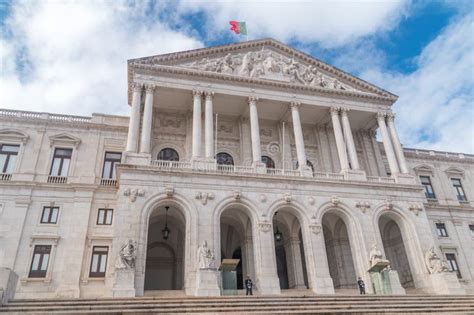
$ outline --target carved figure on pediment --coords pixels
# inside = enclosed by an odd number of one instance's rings
[[[432,274],[437,273],[448,272],[449,270],[447,263],[441,260],[434,250],[434,247],[432,247],[426,252],[425,257],[425,263],[427,268],[431,275]]]
[[[134,269],[135,267],[137,244],[136,242],[130,239],[129,239],[120,249],[118,258],[116,264],[116,269]]]
[[[303,79],[307,85],[314,86],[318,85],[318,76],[317,78],[318,73],[317,68],[314,66],[310,65],[310,66],[306,68],[305,72],[303,74]]]
[[[273,53],[269,53],[263,62],[263,67],[265,74],[272,73],[278,73],[282,70],[280,66],[273,55],[271,54]]]
[[[248,53],[244,55],[242,59],[242,63],[241,68],[238,74],[241,76],[249,76],[252,69],[253,69],[254,59],[253,54],[252,52],[248,52]]]
[[[318,78],[318,82],[321,87],[328,87],[328,83],[323,74],[321,73],[319,73],[317,74]]]
[[[229,52],[223,59],[218,62],[217,71],[218,72],[229,74],[232,74],[234,71],[234,67],[233,63],[232,56]]]
[[[292,58],[290,62],[288,65],[287,64],[283,70],[284,73],[290,76],[290,82],[294,83],[297,82],[304,84],[305,84],[305,82],[301,76],[299,72],[299,70],[300,64],[293,59]]]

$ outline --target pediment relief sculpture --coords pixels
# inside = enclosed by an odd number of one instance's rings
[[[341,82],[337,79],[329,76],[321,72],[316,66],[304,64],[292,58],[283,55],[264,47],[259,51],[251,51],[233,54],[229,53],[222,57],[211,58],[205,57],[201,59],[179,65],[178,66],[204,71],[254,78],[300,84],[308,86],[319,87],[340,90],[354,91],[355,89],[348,85]]]

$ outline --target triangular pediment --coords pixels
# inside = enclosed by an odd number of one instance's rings
[[[78,138],[70,134],[64,133],[60,133],[62,134],[57,134],[49,137],[51,147],[55,145],[65,145],[77,147],[81,142],[81,139]]]
[[[29,138],[29,136],[24,132],[20,130],[7,128],[5,129],[1,129],[0,132],[0,140],[4,142],[17,142],[26,143]]]
[[[246,80],[251,82],[288,85],[321,91],[342,92],[354,92],[363,95],[371,95],[383,98],[387,100],[395,101],[397,96],[321,61],[304,53],[272,39],[264,39],[221,46],[147,57],[129,60],[129,81],[134,67],[160,69],[171,72],[175,69],[187,70],[188,74],[213,75],[228,80],[234,79],[239,81]]]

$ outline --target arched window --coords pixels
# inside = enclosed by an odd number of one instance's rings
[[[217,164],[220,165],[234,165],[234,162],[232,157],[230,154],[223,152],[221,152],[216,155]]]
[[[265,164],[267,168],[271,168],[273,169],[275,168],[275,164],[273,160],[270,157],[266,156],[262,156],[261,159],[262,163],[264,163]]]
[[[314,167],[312,163],[308,160],[307,161],[307,167],[308,165],[311,169],[314,174]],[[299,167],[299,163],[300,162],[296,161],[296,169],[300,168]]]
[[[158,154],[157,158],[158,160],[175,161],[179,161],[179,156],[175,149],[169,148],[163,148]]]

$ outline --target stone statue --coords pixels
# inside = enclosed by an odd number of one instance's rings
[[[251,71],[253,68],[254,59],[253,58],[253,53],[251,52],[247,52],[242,59],[242,63],[241,68],[238,74],[241,76],[245,76],[247,77],[249,76]]]
[[[370,264],[371,267],[378,263],[380,261],[384,261],[383,257],[382,252],[378,249],[377,244],[374,244],[369,254]]]
[[[449,272],[449,269],[447,263],[441,260],[439,256],[435,253],[434,248],[435,247],[432,247],[426,252],[425,257],[425,263],[427,268],[430,273],[430,274],[446,272]]]
[[[199,246],[198,250],[199,266],[200,269],[206,269],[211,268],[211,266],[214,260],[214,255],[212,251],[208,248],[207,241],[205,241],[203,245]]]
[[[294,60],[295,59],[291,59],[290,64],[285,67],[284,69],[284,73],[290,76],[290,82],[294,83],[297,82],[304,84],[305,84],[305,82],[301,76],[299,72],[299,63]]]
[[[118,269],[134,269],[135,267],[136,255],[137,246],[136,242],[130,239],[126,242],[126,243],[122,245],[119,252],[119,256],[117,260],[116,267]]]
[[[328,87],[328,83],[324,77],[322,73],[318,73],[318,77],[319,85],[322,87]]]
[[[231,54],[229,52],[223,59],[219,61],[217,69],[217,73],[218,72],[229,74],[232,74],[234,71],[234,67]]]

